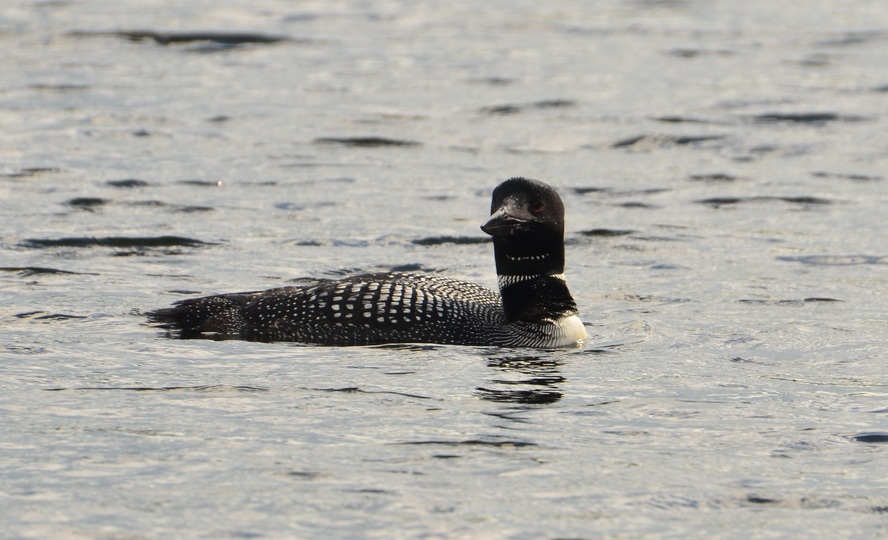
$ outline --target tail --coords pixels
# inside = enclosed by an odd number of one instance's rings
[[[170,336],[185,339],[239,339],[246,328],[246,322],[243,315],[243,308],[253,299],[253,295],[247,293],[213,296],[183,300],[175,303],[170,307],[151,311],[146,314],[148,322],[168,331]]]

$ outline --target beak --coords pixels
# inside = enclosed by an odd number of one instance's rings
[[[512,206],[507,202],[495,211],[485,223],[481,225],[481,230],[492,236],[505,236],[513,233],[527,223],[529,220],[516,216],[512,210]]]

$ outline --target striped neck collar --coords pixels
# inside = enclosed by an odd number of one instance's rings
[[[500,291],[511,285],[522,282],[534,280],[544,275],[544,274],[523,275],[507,274],[500,274],[498,277],[498,286]],[[565,277],[563,273],[556,274],[545,274],[561,281],[566,281]]]

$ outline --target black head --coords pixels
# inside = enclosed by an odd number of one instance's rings
[[[491,218],[481,226],[482,230],[493,237],[497,269],[499,275],[533,275],[562,273],[564,265],[564,207],[560,197],[552,187],[540,181],[517,177],[505,181],[495,188],[492,195]]]

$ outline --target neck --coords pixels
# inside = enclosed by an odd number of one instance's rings
[[[575,302],[570,293],[565,280],[563,274],[545,274],[536,276],[520,275],[522,276],[504,275],[499,276],[501,293],[505,315],[509,322],[521,321],[535,323],[550,322],[564,316],[574,315],[578,313]]]
[[[563,275],[564,265],[564,254],[563,231],[536,231],[532,234],[494,236],[494,246],[496,266],[505,315],[509,322],[521,321],[535,323],[551,322],[565,315],[577,315],[576,305],[568,289]]]
[[[559,235],[537,234],[530,237],[526,235],[494,237],[494,251],[497,274],[501,276],[534,276],[563,273],[564,267],[564,248],[563,237]]]

